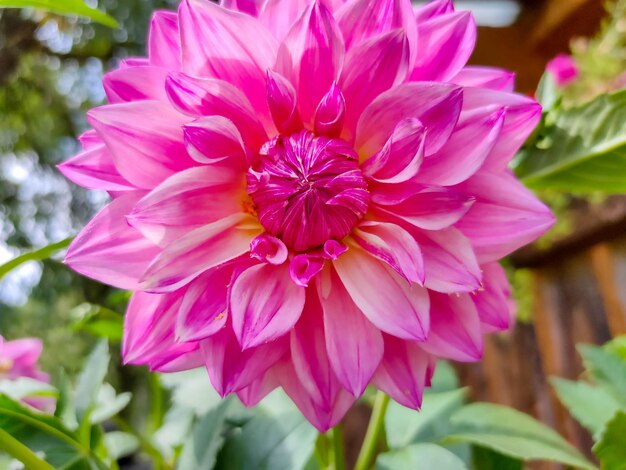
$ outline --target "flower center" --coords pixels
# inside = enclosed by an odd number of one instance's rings
[[[269,233],[279,238],[289,247],[296,251],[303,251],[323,245],[328,240],[340,240],[347,236],[367,211],[369,197],[366,181],[359,168],[357,154],[344,140],[317,136],[307,130],[288,136],[277,136],[262,147],[258,163],[247,172],[248,191],[257,209],[260,222]]]

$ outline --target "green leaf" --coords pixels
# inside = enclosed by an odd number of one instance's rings
[[[546,188],[579,192],[600,191],[618,193],[626,192],[626,112],[626,89],[614,93],[602,95],[588,103],[572,108],[565,109],[555,113],[553,125],[545,128],[543,138],[523,150],[517,158],[515,171],[525,184],[534,188]]]
[[[511,457],[523,460],[540,460],[553,461],[585,469],[591,469],[595,468],[589,461],[557,433],[528,415],[504,406],[486,403],[475,403],[465,406],[452,415],[450,435],[443,439],[443,443],[467,442],[479,446],[488,448]]]
[[[48,245],[37,250],[25,253],[1,265],[0,266],[0,280],[14,269],[29,261],[40,261],[51,257],[58,252],[68,247],[73,238],[69,238],[62,241]],[[0,8],[2,5],[2,0],[0,0]]]
[[[271,414],[261,406],[256,408],[254,416],[243,425],[241,432],[227,441],[220,459],[223,464],[223,468],[230,470],[301,470],[306,466],[314,450],[317,432],[303,417],[300,412],[292,409],[275,414]]]
[[[433,440],[445,434],[448,426],[450,415],[463,405],[467,389],[458,389],[440,393],[425,393],[421,410],[417,412],[406,408],[393,401],[389,405],[385,418],[385,426],[388,445],[392,448],[402,448],[413,442]]]
[[[111,342],[120,343],[123,336],[123,315],[105,307],[88,303],[84,303],[72,309],[70,313],[76,320],[72,327],[74,331],[83,331],[100,338],[105,338]]]
[[[444,470],[467,470],[466,465],[455,455],[444,448],[434,444],[428,443],[414,444],[404,448],[381,454],[377,457],[376,470],[419,469],[417,468]]]
[[[620,411],[609,421],[603,431],[599,441],[594,445],[593,450],[594,454],[598,457],[602,465],[602,470],[622,470],[626,469],[626,412]]]
[[[551,110],[558,104],[560,97],[558,88],[554,76],[550,73],[545,73],[541,78],[537,87],[536,96],[537,101],[542,105],[544,112]]]
[[[108,457],[112,460],[115,461],[119,459],[134,454],[139,448],[139,440],[132,434],[119,431],[112,431],[104,435],[104,443],[108,453]]]
[[[579,345],[578,349],[584,361],[586,367],[598,383],[605,386],[622,405],[626,405],[626,361],[616,353],[599,347],[586,345]]]
[[[593,434],[595,434],[602,430],[607,421],[611,418],[620,407],[618,403],[611,394],[604,389],[584,382],[576,382],[558,378],[551,378],[551,382],[557,393],[560,400],[568,409],[575,418]]]
[[[96,346],[90,354],[78,378],[76,387],[75,398],[75,404],[79,424],[88,421],[90,413],[94,405],[105,378],[110,360],[108,345],[106,341],[102,340]]]
[[[523,465],[522,461],[498,453],[486,448],[474,446],[472,450],[472,465],[474,469],[479,470],[523,470]]]
[[[213,469],[215,462],[217,453],[222,446],[224,442],[223,434],[224,426],[229,408],[232,403],[231,399],[226,399],[217,407],[205,415],[195,426],[191,435],[187,440],[183,448],[181,456],[176,469],[183,470],[209,470]]]
[[[70,383],[65,370],[61,369],[56,382],[59,393],[59,397],[56,404],[55,417],[60,418],[65,427],[73,431],[77,429],[78,425],[72,393],[70,389]]]
[[[89,422],[92,424],[99,424],[116,415],[128,405],[132,397],[131,392],[123,392],[118,395],[113,387],[109,384],[104,383],[99,391],[95,403],[89,417]]]
[[[75,433],[66,429],[58,418],[29,409],[5,396],[0,394],[0,428],[32,451],[43,456],[44,460],[57,469],[85,470],[90,469],[106,469],[105,465],[97,459],[90,449],[83,446],[78,441]]]
[[[89,7],[80,0],[0,0],[0,8],[33,8],[42,9],[53,13],[65,15],[76,15],[89,18],[92,20],[112,28],[116,28],[119,26],[116,20],[110,16],[96,9]]]

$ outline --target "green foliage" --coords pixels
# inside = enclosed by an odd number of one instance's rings
[[[602,347],[580,345],[578,348],[587,370],[587,375],[593,383],[585,381],[574,382],[561,379],[553,378],[552,382],[560,399],[574,417],[592,433],[596,442],[593,448],[594,454],[599,458],[603,470],[622,470],[626,468],[626,357],[623,352],[624,337],[619,337]]]
[[[620,411],[608,422],[601,435],[600,438],[593,448],[593,452],[601,460],[603,470],[622,470],[626,469],[626,412]]]
[[[515,410],[499,405],[484,403],[475,403],[464,406],[451,416],[451,429],[448,436],[443,439],[443,443],[467,443],[488,448],[508,456],[525,461],[534,460],[552,461],[585,469],[594,469],[594,465],[586,460],[583,456],[557,433],[529,416]]]
[[[119,26],[116,20],[110,16],[96,9],[87,6],[80,0],[0,0],[0,8],[34,8],[46,10],[54,13],[68,15],[76,15],[85,17],[109,27],[116,28]]]
[[[626,193],[626,174],[623,170],[626,166],[626,89],[614,93],[601,95],[590,102],[572,108],[552,110],[547,116],[536,140],[521,151],[515,163],[515,171],[529,187],[540,189],[557,189],[563,191],[586,192],[601,191],[611,193]]]
[[[58,252],[68,247],[72,239],[68,238],[59,242],[48,245],[40,249],[23,254],[15,258],[4,264],[0,265],[0,280],[14,269],[29,261],[39,261],[50,258]]]
[[[593,434],[600,432],[603,428],[608,420],[619,410],[620,406],[614,397],[607,391],[603,388],[582,381],[578,382],[557,378],[552,378],[551,382],[557,393],[560,400],[569,410],[572,415],[585,427]]]
[[[379,456],[376,465],[376,470],[418,469],[416,468],[448,470],[463,470],[467,469],[466,465],[455,454],[444,448],[434,444],[426,443],[414,444],[395,451],[384,453]]]
[[[25,446],[33,453],[42,453],[46,462],[58,469],[65,468],[78,470],[87,469],[106,469],[105,465],[97,458],[91,449],[83,444],[76,433],[66,428],[58,418],[33,411],[5,396],[0,396],[0,428]],[[0,439],[0,450],[3,444]]]

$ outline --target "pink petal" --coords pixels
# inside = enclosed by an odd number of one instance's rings
[[[289,268],[290,275],[293,282],[298,285],[303,287],[307,287],[312,279],[321,272],[324,266],[324,259],[319,256],[317,256],[306,254],[298,254],[292,258]]]
[[[265,0],[264,4],[259,15],[259,20],[268,27],[268,28],[278,40],[283,40],[294,24],[302,15],[312,0]]]
[[[176,320],[176,335],[179,341],[184,342],[200,341],[216,333],[225,326],[227,318],[227,296],[228,288],[233,272],[232,266],[224,266],[207,271],[191,282],[184,295]]]
[[[76,271],[88,277],[119,288],[129,290],[139,290],[139,280],[153,259],[159,254],[160,250],[157,246],[142,236],[140,232],[129,226],[124,217],[130,213],[137,202],[144,194],[143,192],[131,192],[116,199],[97,214],[78,235],[72,243],[69,248],[64,262]]]
[[[342,386],[356,397],[361,396],[371,379],[383,356],[383,342],[381,332],[372,325],[354,303],[352,299],[341,283],[334,271],[331,275],[329,286],[320,288],[320,298],[323,315],[326,351],[331,367]]]
[[[400,339],[389,335],[384,335],[384,357],[373,379],[375,386],[387,394],[397,402],[402,405],[416,410],[421,408],[423,393],[427,380],[428,370],[430,363],[430,357],[417,343]]]
[[[461,89],[455,86],[447,84],[425,83],[404,83],[382,94],[371,103],[364,111],[357,125],[356,140],[356,148],[360,155],[369,156],[373,155],[382,148],[398,123],[407,118],[416,118],[428,129],[426,140],[425,155],[431,155],[440,149],[449,138],[457,122],[463,100],[463,94]]]
[[[549,209],[541,202],[509,172],[499,174],[481,171],[462,185],[462,189],[476,197],[476,202],[457,226],[471,241],[481,263],[498,260],[519,248],[537,239],[553,225],[555,220]]]
[[[484,168],[499,170],[505,169],[512,158],[534,129],[541,118],[541,106],[533,99],[522,95],[479,88],[464,88],[463,114],[475,115],[477,113],[483,114],[489,110],[493,112],[505,106],[506,113],[504,124],[497,143],[485,163]]]
[[[477,87],[508,92],[513,92],[515,87],[515,73],[507,70],[493,67],[471,66],[467,66],[461,69],[455,77],[451,79],[452,83],[466,87]]]
[[[183,71],[191,75],[225,80],[244,92],[252,105],[258,112],[265,114],[267,107],[265,97],[265,71],[274,65],[276,59],[277,43],[271,33],[254,17],[224,8],[208,0],[183,0],[179,8],[179,21],[181,33]]]
[[[447,293],[454,292],[470,292],[479,288],[481,284],[481,271],[469,240],[465,237],[455,227],[439,231],[409,230],[422,249],[426,275],[424,284],[427,288],[435,291]]]
[[[423,284],[425,277],[424,264],[421,249],[415,240],[408,232],[397,225],[391,223],[364,221],[353,231],[353,237],[362,248],[388,264],[408,281]]]
[[[265,0],[220,0],[220,5],[226,8],[243,12],[253,16],[256,16],[261,8]]]
[[[294,133],[302,128],[302,122],[297,107],[297,102],[296,91],[289,81],[281,75],[268,69],[267,78],[267,97],[268,103],[273,120],[279,132],[285,134],[290,134]]]
[[[194,229],[241,211],[240,195],[242,183],[235,173],[227,168],[213,165],[191,168],[171,176],[140,200],[127,217],[130,224],[141,232],[145,237],[162,246],[169,244]]]
[[[198,119],[184,126],[184,137],[186,146],[190,156],[197,162],[205,164],[212,164],[221,162],[234,168],[244,169],[246,161],[246,149],[241,135],[233,122],[221,116],[206,116]]]
[[[157,11],[153,14],[150,26],[148,44],[148,53],[151,64],[171,71],[181,69],[181,49],[177,13],[168,11]]]
[[[483,115],[477,115],[472,118],[460,122],[449,140],[439,152],[424,161],[419,174],[419,180],[428,184],[447,186],[455,185],[464,181],[479,170],[496,144],[502,130],[505,118],[505,109],[499,109],[494,112],[490,110]]]
[[[255,381],[261,378],[265,372],[288,353],[288,342],[286,338],[282,338],[274,342],[243,350],[240,345],[229,323],[216,334],[201,342],[201,349],[212,385],[221,396],[238,391],[249,386]]]
[[[129,302],[124,321],[124,336],[122,348],[123,360],[125,364],[147,364],[153,361],[159,361],[170,355],[168,349],[175,345],[174,327],[178,310],[181,304],[183,292],[161,295],[142,292],[135,292]]]
[[[163,373],[171,373],[185,371],[202,367],[204,363],[199,345],[195,343],[193,344],[184,344],[178,345],[167,353],[163,358],[153,361],[149,364],[151,371],[155,371]]]
[[[168,73],[166,69],[152,66],[141,66],[137,67],[121,68],[105,74],[103,78],[103,84],[105,92],[110,103],[119,103],[144,100],[152,100],[167,101],[167,95],[165,91],[165,81]]]
[[[183,113],[195,116],[222,116],[233,122],[241,134],[244,141],[248,147],[257,150],[267,141],[267,135],[258,117],[257,113],[243,93],[232,85],[222,80],[196,78],[180,73],[170,74],[166,82],[166,90],[170,100],[175,107]]]
[[[416,284],[410,284],[404,279],[365,251],[354,247],[334,261],[334,266],[341,280],[354,302],[370,321],[378,328],[390,334],[403,338],[421,341],[425,339],[428,334],[429,324],[429,303],[427,290]]]
[[[415,66],[411,75],[411,80],[418,81],[448,81],[459,73],[466,64],[473,51],[476,42],[477,28],[473,15],[467,11],[461,11],[438,16],[425,22],[418,23],[418,30],[420,49],[423,53],[418,56]]]
[[[251,216],[241,213],[237,213],[196,229],[174,241],[165,248],[147,269],[141,281],[142,289],[154,292],[169,292],[187,284],[203,272],[233,259],[249,251],[249,244],[252,239],[260,230]]]
[[[338,86],[333,82],[330,89],[327,94],[323,97],[318,106],[315,113],[314,126],[315,133],[319,135],[324,135],[335,138],[340,136],[344,124],[346,105],[344,97]]]
[[[128,182],[120,175],[113,162],[112,156],[103,144],[97,144],[93,146],[90,145],[86,150],[64,162],[57,166],[59,170],[64,176],[80,186],[89,189],[95,189],[107,191],[128,191],[136,188]]]
[[[410,0],[348,0],[336,13],[337,21],[342,32],[346,43],[346,49],[354,48],[371,37],[397,29],[403,30],[406,36],[408,53],[411,57],[409,66],[413,65],[417,51],[417,29]]]
[[[324,319],[320,301],[315,290],[311,289],[308,293],[305,305],[300,318],[290,333],[290,346],[292,359],[296,373],[302,385],[315,402],[321,407],[330,408],[340,387],[332,369],[327,355],[324,328]]]
[[[12,367],[24,371],[36,366],[43,349],[43,344],[41,339],[37,338],[23,338],[10,341],[3,341],[0,335],[0,357],[3,359],[8,359],[14,363]]]
[[[433,0],[417,8],[415,8],[414,13],[418,24],[419,24],[428,20],[447,13],[454,12],[453,0]]]
[[[381,185],[372,190],[372,202],[377,205],[371,207],[374,213],[380,214],[384,217],[389,214],[405,221],[419,228],[426,230],[441,230],[449,227],[458,222],[470,209],[474,202],[474,198],[459,190],[433,186],[424,188],[416,192],[411,190],[414,185],[407,185],[407,191],[403,191],[401,187],[394,187],[390,185]],[[398,191],[397,194],[391,191]]]
[[[431,330],[426,342],[421,345],[423,349],[435,356],[460,361],[467,361],[471,362],[481,359],[483,351],[483,336],[479,316],[469,294],[456,294],[450,295],[431,293]]]
[[[323,251],[325,258],[332,260],[337,259],[340,255],[344,253],[348,250],[348,246],[342,242],[339,242],[335,240],[330,239],[325,242],[323,247]]]
[[[248,386],[241,389],[236,392],[239,399],[248,408],[256,406],[259,402],[280,385],[278,376],[274,367],[268,369],[262,377],[257,379],[252,382]]]
[[[328,406],[320,405],[316,398],[310,395],[297,377],[294,365],[290,362],[285,362],[277,372],[279,376],[282,387],[308,421],[322,433],[324,433],[339,423],[357,399],[346,391],[341,388],[336,395],[332,403]]]
[[[409,71],[409,44],[405,30],[395,29],[367,40],[347,53],[340,84],[346,103],[346,131],[352,138],[358,120],[364,109],[381,93],[404,81]]]
[[[510,286],[504,269],[497,263],[490,263],[482,266],[483,274],[483,288],[473,293],[472,298],[475,305],[484,330],[491,332],[509,329],[514,324],[515,318],[515,309],[511,307],[510,290]]]
[[[234,331],[243,349],[247,349],[278,338],[288,332],[298,319],[303,309],[305,298],[305,293],[303,288],[296,285],[291,281],[287,267],[262,264],[250,268],[243,272],[234,282],[231,293],[230,304]]]
[[[298,98],[298,105],[301,116],[305,123],[311,122],[319,102],[329,89],[332,83],[339,78],[343,64],[344,54],[344,46],[340,31],[333,18],[332,14],[324,4],[316,1],[311,3],[304,13],[292,27],[279,49],[277,63],[277,71],[289,79],[294,85]]]
[[[194,165],[193,161],[188,156],[183,143],[182,126],[189,120],[175,111],[166,103],[155,101],[139,101],[135,102],[104,106],[92,109],[88,114],[88,120],[106,144],[112,155],[116,167],[123,177],[139,188],[151,189],[171,175]]]
[[[406,181],[413,178],[419,171],[423,160],[426,129],[417,119],[409,118],[400,122],[396,127],[381,151],[365,161],[361,168],[365,175],[381,183],[397,183]]]
[[[264,232],[252,240],[250,247],[251,256],[263,262],[276,265],[280,265],[286,261],[289,253],[288,249],[281,240],[265,232]]]

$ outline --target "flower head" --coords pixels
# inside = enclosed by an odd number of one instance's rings
[[[42,350],[42,343],[40,339],[36,338],[25,338],[9,341],[0,336],[0,384],[4,381],[14,381],[21,378],[27,378],[36,380],[40,382],[49,383],[49,376],[38,368],[38,363]],[[46,397],[27,397],[22,400],[28,404],[44,411],[49,411],[54,409],[54,399]]]
[[[83,152],[59,167],[66,176],[84,187],[109,191],[113,199],[78,236],[68,251],[66,262],[78,272],[114,286],[135,291],[126,314],[124,361],[167,372],[205,365],[212,383],[220,394],[236,393],[249,406],[280,385],[313,424],[323,430],[333,427],[370,382],[404,405],[417,408],[439,357],[469,362],[481,358],[484,333],[510,327],[509,286],[497,260],[541,235],[554,222],[549,210],[518,182],[506,166],[539,120],[541,108],[534,100],[513,93],[513,74],[496,69],[465,66],[475,42],[476,26],[469,12],[455,12],[450,1],[438,0],[414,10],[409,0],[224,0],[220,6],[207,0],[183,0],[177,13],[157,11],[151,24],[148,58],[124,60],[118,69],[105,75],[104,84],[110,104],[92,110],[87,117],[94,129],[82,136]]]
[[[561,87],[568,85],[577,79],[579,75],[579,70],[577,65],[572,56],[564,54],[560,54],[555,57],[547,64],[546,69],[549,73],[551,73],[557,85]]]

